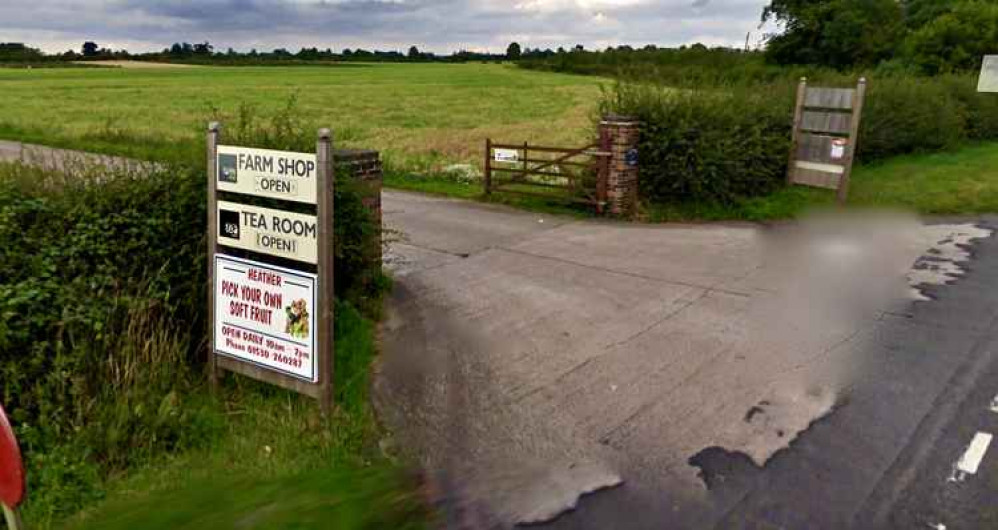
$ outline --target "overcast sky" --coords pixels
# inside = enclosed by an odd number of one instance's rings
[[[52,53],[79,48],[84,40],[93,40],[103,47],[136,51],[158,51],[177,41],[197,42],[210,41],[219,51],[231,47],[241,50],[284,47],[296,52],[300,47],[388,49],[406,50],[413,43],[425,51],[444,53],[462,49],[502,52],[511,40],[529,48],[584,45],[589,49],[626,44],[678,45],[699,42],[710,45],[743,45],[747,32],[752,32],[752,44],[757,44],[763,33],[758,26],[764,0],[104,0],[0,0],[0,41],[24,42]]]

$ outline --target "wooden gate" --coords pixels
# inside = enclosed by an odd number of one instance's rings
[[[594,205],[598,213],[602,213],[607,199],[607,176],[609,171],[610,149],[610,137],[602,131],[598,142],[578,148],[550,147],[524,144],[494,144],[490,138],[486,140],[484,168],[484,190],[486,195],[496,192],[519,194]]]

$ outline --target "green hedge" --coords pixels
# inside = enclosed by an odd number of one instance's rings
[[[650,201],[671,201],[687,199],[709,202],[728,202],[741,197],[771,192],[780,184],[779,174],[786,165],[789,142],[787,122],[793,111],[773,101],[773,95],[740,89],[718,90],[674,90],[645,85],[620,85],[604,95],[603,110],[637,117],[643,124],[639,149],[641,164],[641,196]],[[779,99],[787,102],[788,96],[781,92]]]
[[[207,443],[220,426],[216,408],[199,406],[192,402],[203,398],[205,345],[206,228],[204,167],[161,166],[114,170],[80,161],[57,173],[22,164],[0,164],[0,310],[0,402],[10,414],[25,453],[33,502],[47,504],[34,512],[66,513],[88,499],[80,491],[93,491],[98,478],[159,454]],[[350,175],[337,173],[335,224],[337,271],[337,325],[366,330],[355,307],[377,311],[383,282],[379,265],[364,257],[376,254],[380,227],[375,225]],[[345,359],[341,353],[370,351],[370,347],[337,348],[339,399],[362,400],[368,359]]]
[[[632,116],[644,123],[641,141],[641,192],[646,201],[661,202],[731,203],[746,198],[770,193],[785,183],[796,83],[787,81],[763,84],[711,85],[680,89],[641,83],[620,83],[604,92],[599,110]],[[905,153],[940,151],[971,141],[998,140],[998,95],[976,93],[976,77],[965,74],[931,78],[891,76],[870,79],[859,142],[858,161],[867,164]],[[811,83],[822,86],[848,86],[855,81],[840,76]]]

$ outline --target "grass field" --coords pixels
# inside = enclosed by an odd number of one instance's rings
[[[592,136],[591,116],[601,82],[598,78],[531,72],[510,65],[474,64],[350,64],[325,67],[260,67],[37,69],[0,69],[0,138],[35,142],[150,159],[176,159],[188,157],[201,146],[206,121],[218,113],[224,121],[234,120],[242,104],[255,107],[258,115],[273,115],[295,95],[301,116],[313,127],[331,126],[339,146],[377,148],[392,166],[414,171],[432,171],[456,162],[479,162],[486,137],[510,141],[528,141],[570,145]]]
[[[347,64],[338,66],[144,68],[0,69],[0,138],[157,160],[189,161],[202,152],[204,122],[215,117],[234,124],[242,106],[251,106],[256,117],[275,116],[295,96],[297,113],[310,127],[333,126],[338,146],[380,149],[389,169],[386,186],[472,199],[481,197],[480,184],[434,177],[452,163],[469,163],[478,169],[486,136],[500,141],[571,145],[590,139],[592,120],[603,79],[523,70],[511,65],[479,64]],[[925,215],[998,212],[998,180],[993,169],[998,161],[998,147],[982,145],[950,153],[906,156],[875,165],[856,167],[850,205],[908,208]],[[739,219],[762,220],[793,217],[810,207],[829,205],[834,200],[830,192],[794,187],[734,205],[652,205],[644,215],[651,221]],[[533,210],[577,214],[581,211],[552,202],[499,195],[490,199]]]

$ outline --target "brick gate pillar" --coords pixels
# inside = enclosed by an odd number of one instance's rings
[[[640,131],[640,123],[633,118],[608,114],[600,121],[600,139],[609,144],[610,155],[605,186],[608,209],[611,214],[630,217],[636,214],[638,198],[638,153],[637,149]]]
[[[336,149],[333,154],[338,170],[346,170],[360,186],[363,204],[371,211],[372,217],[379,230],[382,228],[382,207],[381,196],[383,181],[383,172],[379,151],[360,149]],[[380,230],[377,235],[378,239],[378,247],[371,249],[372,255],[367,257],[379,267],[382,261],[382,234]]]

